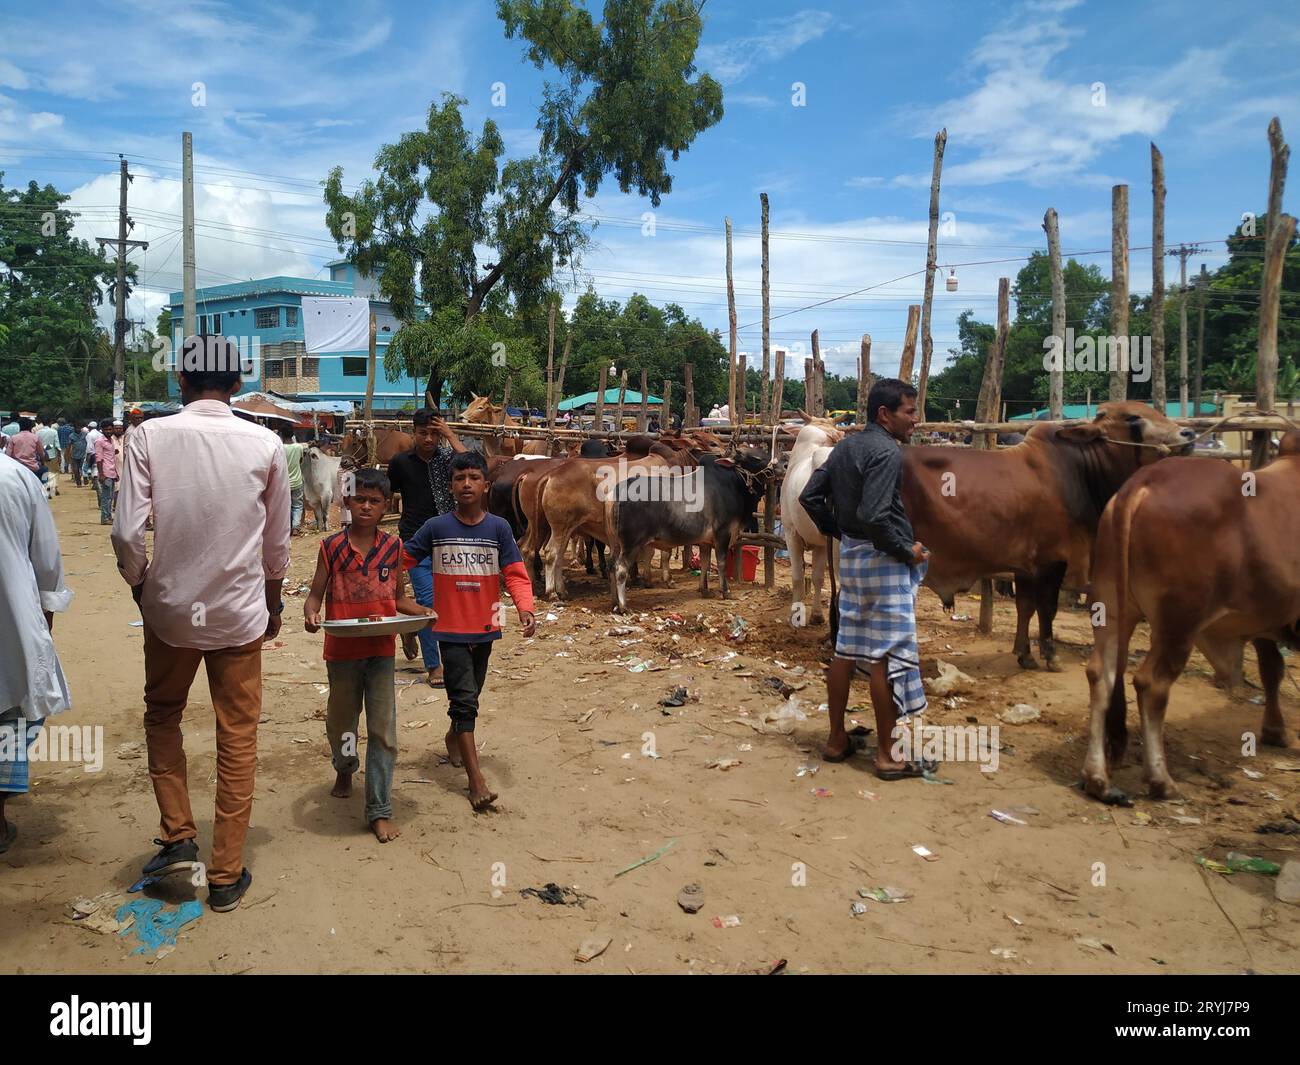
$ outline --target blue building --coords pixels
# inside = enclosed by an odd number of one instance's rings
[[[258,340],[261,358],[255,367],[259,380],[245,383],[243,390],[273,392],[297,400],[340,400],[356,404],[359,411],[365,400],[368,350],[309,355],[305,347],[301,308],[302,296],[366,296],[376,317],[376,343],[377,365],[373,401],[376,412],[423,405],[423,383],[404,374],[397,382],[389,382],[382,368],[387,347],[400,325],[387,302],[381,301],[374,279],[359,275],[353,265],[345,261],[329,262],[330,280],[280,276],[202,288],[196,291],[197,330],[200,335],[219,334],[238,340]],[[183,292],[171,292],[170,305],[174,346],[183,340]],[[171,395],[179,395],[175,377],[169,385]]]

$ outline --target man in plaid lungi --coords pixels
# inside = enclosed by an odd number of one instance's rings
[[[843,761],[865,747],[865,731],[846,733],[844,718],[852,676],[857,668],[868,672],[877,733],[876,772],[883,781],[922,776],[923,766],[897,760],[892,750],[897,722],[927,708],[920,675],[915,619],[916,594],[927,567],[928,551],[915,539],[901,499],[902,456],[899,445],[908,443],[919,417],[916,388],[898,379],[882,379],[872,387],[867,404],[868,427],[838,443],[822,468],[811,479],[800,500],[817,521],[817,509],[830,513],[841,538],[839,561],[839,619],[835,656],[828,672],[829,737],[823,756],[828,761]]]

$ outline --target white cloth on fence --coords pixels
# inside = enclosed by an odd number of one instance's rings
[[[313,297],[304,296],[301,301],[305,348],[309,354],[366,351],[369,347],[369,300],[359,297]]]

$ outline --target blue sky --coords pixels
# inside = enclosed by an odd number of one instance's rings
[[[1267,121],[1276,113],[1291,136],[1300,135],[1300,25],[1290,4],[1254,2],[1247,7],[1199,2],[799,3],[708,0],[699,65],[723,82],[725,115],[674,167],[674,190],[654,213],[654,236],[641,234],[646,202],[608,182],[587,208],[600,222],[582,274],[603,295],[624,299],[634,291],[681,304],[711,327],[726,328],[723,217],[733,218],[742,351],[759,352],[759,192],[771,196],[773,341],[803,352],[815,327],[831,370],[852,371],[861,333],[871,333],[876,372],[896,368],[909,302],[921,302],[922,276],[884,283],[924,267],[932,141],[937,128],[948,128],[941,210],[952,215],[939,244],[939,262],[957,264],[958,294],[937,289],[934,331],[937,361],[955,340],[957,315],[967,307],[993,318],[998,276],[1015,276],[1020,258],[1043,246],[1042,213],[1051,205],[1060,213],[1063,245],[1109,272],[1110,185],[1129,183],[1132,290],[1150,290],[1150,188],[1149,141],[1163,150],[1167,177],[1166,242],[1222,240],[1245,212],[1264,208],[1268,176]],[[350,185],[365,177],[377,146],[422,123],[427,104],[445,90],[466,96],[471,127],[491,116],[503,130],[509,155],[532,152],[543,74],[524,62],[519,42],[505,39],[491,3],[356,3],[319,9],[244,3],[44,3],[38,7],[0,0],[0,166],[7,184],[53,181],[84,210],[79,235],[115,235],[118,152],[132,161],[134,236],[151,241],[130,315],[152,321],[167,292],[180,287],[180,133],[195,137],[199,284],[285,273],[316,277],[335,252],[326,236],[317,182],[337,163]],[[871,291],[808,311],[786,312],[869,286]],[[495,81],[506,85],[506,107],[490,102]],[[793,105],[795,82],[804,85],[805,105]]]

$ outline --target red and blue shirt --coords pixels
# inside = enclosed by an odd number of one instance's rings
[[[519,611],[533,612],[532,586],[508,523],[494,514],[486,514],[478,524],[464,524],[454,511],[426,521],[404,545],[408,568],[430,560],[433,582],[433,604],[438,616],[432,630],[441,642],[474,643],[498,639],[501,634],[500,583],[503,579]]]
[[[399,537],[377,530],[374,545],[364,558],[351,544],[346,529],[323,538],[320,547],[320,557],[328,573],[325,595],[325,619],[331,621],[381,616],[392,617],[396,615],[397,587],[402,564],[402,544]],[[395,637],[391,635],[368,637],[337,637],[326,633],[324,643],[324,660],[329,661],[353,660],[371,657],[393,657],[395,653]]]

